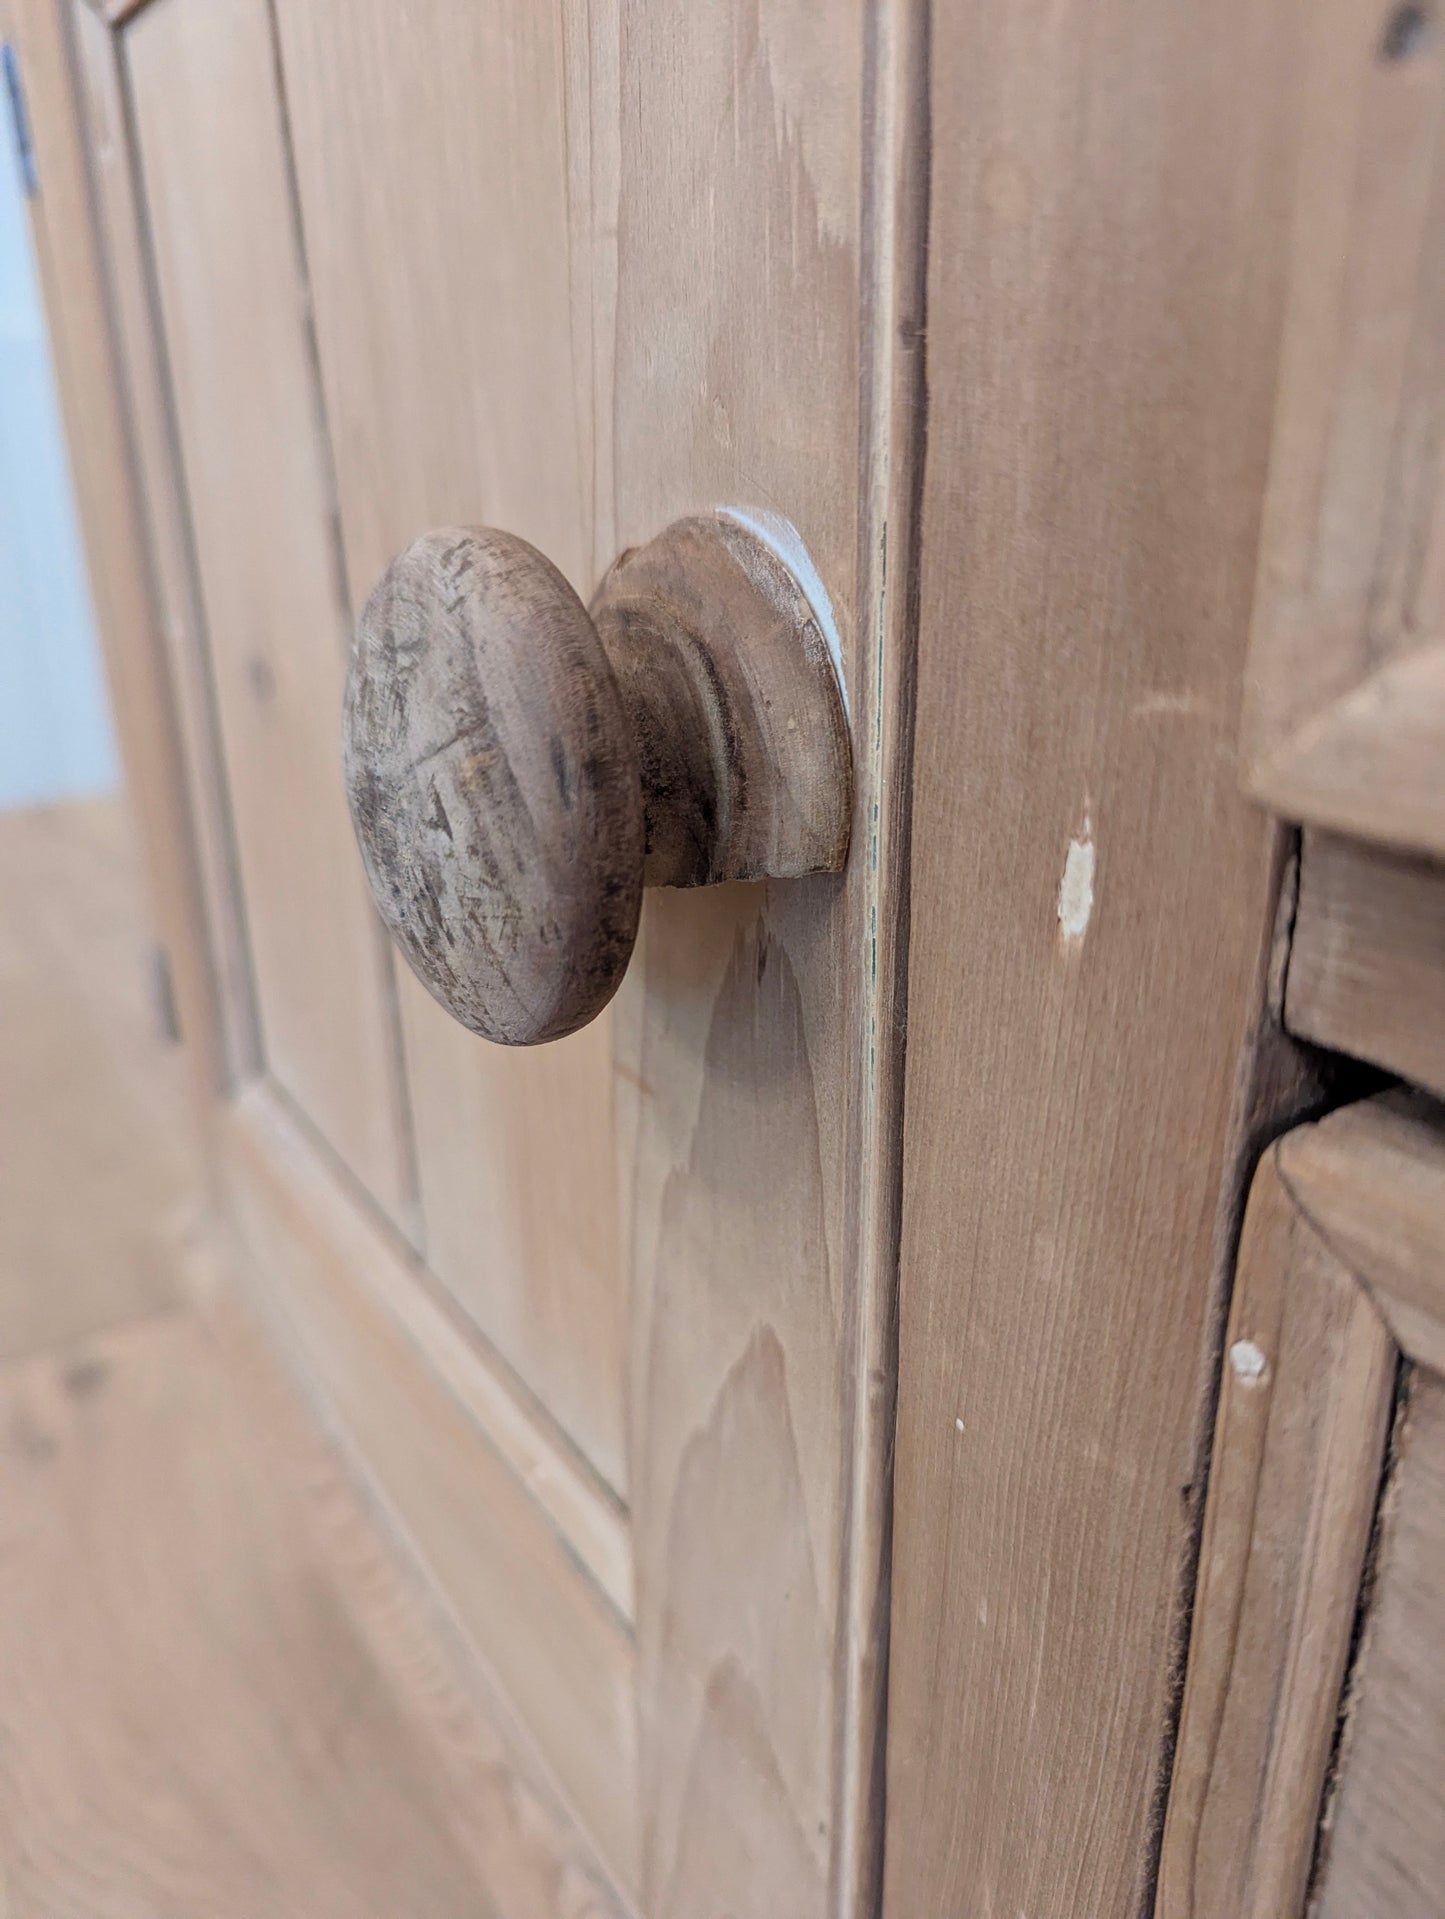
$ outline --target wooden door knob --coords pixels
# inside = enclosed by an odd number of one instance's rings
[[[351,812],[373,895],[391,935],[432,995],[470,1030],[508,1045],[557,1039],[591,1021],[616,991],[634,947],[643,885],[687,886],[840,870],[847,853],[851,805],[851,759],[844,704],[826,620],[778,545],[739,520],[720,514],[683,520],[616,560],[587,610],[555,566],[521,538],[487,528],[428,532],[391,563],[359,620],[346,694],[345,769]]]

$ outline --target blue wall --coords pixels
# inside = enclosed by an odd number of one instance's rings
[[[14,807],[115,788],[119,774],[69,482],[63,437],[44,327],[19,167],[10,136],[8,103],[0,89],[0,807]]]

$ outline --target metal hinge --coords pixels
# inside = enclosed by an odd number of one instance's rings
[[[3,67],[5,90],[9,106],[15,148],[22,186],[27,197],[34,197],[38,191],[38,172],[18,52],[13,44],[6,42],[0,49],[0,63]]]

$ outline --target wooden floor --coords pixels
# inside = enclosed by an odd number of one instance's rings
[[[496,1800],[497,1733],[472,1710],[438,1633],[345,1474],[240,1308],[204,1279],[211,1256],[193,1213],[194,1179],[175,1050],[162,1047],[145,995],[145,937],[124,818],[114,805],[90,805],[0,817],[0,1627],[0,1919],[489,1919],[498,1852],[476,1809]],[[548,1874],[542,1844],[504,1899],[508,1915],[583,1911]],[[500,1851],[516,1863],[529,1837],[503,1833]]]

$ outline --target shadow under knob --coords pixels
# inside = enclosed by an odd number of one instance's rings
[[[374,897],[389,931],[426,987],[464,1026],[496,1042],[525,1045],[563,1036],[590,1021],[616,992],[635,942],[643,884],[687,885],[838,869],[846,856],[852,784],[847,729],[833,655],[817,609],[776,545],[722,513],[679,522],[614,564],[588,611],[558,570],[525,540],[491,529],[445,529],[425,534],[391,564],[361,613],[346,691],[345,771],[352,816]]]

